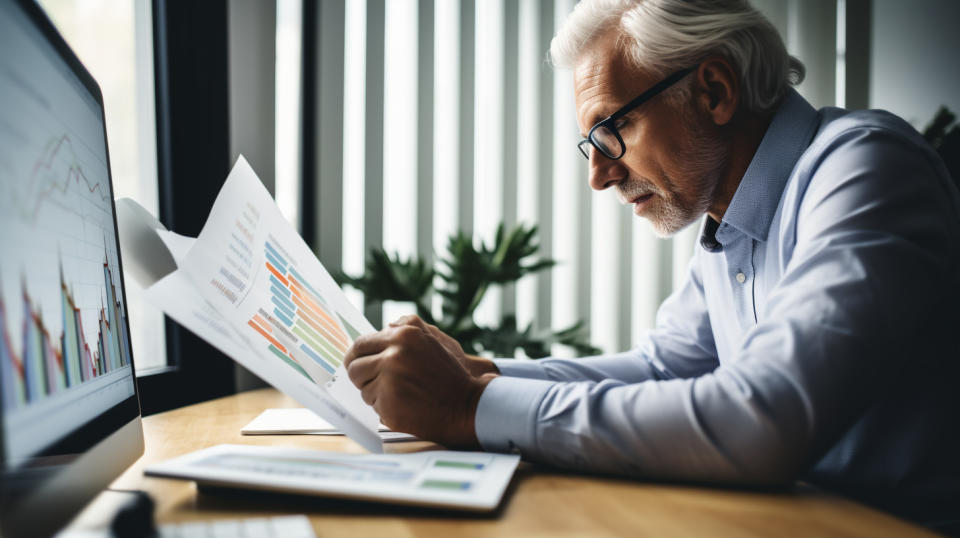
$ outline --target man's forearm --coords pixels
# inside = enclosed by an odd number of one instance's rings
[[[492,361],[497,368],[497,372],[501,375],[512,377],[553,381],[598,381],[613,379],[629,383],[635,383],[653,379],[657,380],[672,377],[669,372],[662,372],[655,367],[640,347],[629,351],[610,355],[571,359],[561,359],[549,358],[533,360],[499,359]]]
[[[768,416],[758,426],[756,418],[767,414],[761,404],[738,393],[736,384],[709,376],[698,381],[699,390],[693,391],[694,380],[684,379],[627,385],[614,381],[574,383],[500,377],[487,384],[476,407],[475,430],[481,447],[491,451],[520,451],[526,459],[574,469],[612,473],[619,475],[746,484],[780,484],[793,478],[806,442],[783,443],[784,438],[795,440],[807,430],[796,395],[787,390],[781,392],[785,405],[778,405],[775,416]]]

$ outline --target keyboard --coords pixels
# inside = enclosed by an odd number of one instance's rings
[[[308,518],[302,515],[284,516],[217,520],[198,522],[190,522],[162,525],[158,527],[158,533],[161,538],[268,538],[274,537],[293,538],[317,538]]]

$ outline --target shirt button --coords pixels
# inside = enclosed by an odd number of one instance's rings
[[[745,282],[746,278],[745,274],[741,272],[739,272],[735,277],[738,283],[742,283],[741,284]]]

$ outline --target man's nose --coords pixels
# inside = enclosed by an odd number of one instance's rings
[[[589,162],[589,186],[595,190],[601,191],[616,185],[627,178],[628,173],[625,167],[617,160],[611,159],[595,148],[591,148]]]

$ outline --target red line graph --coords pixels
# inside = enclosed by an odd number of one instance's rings
[[[6,317],[5,306],[2,295],[0,298],[0,320],[4,320],[3,327],[0,327],[0,335],[4,341],[2,343],[5,356],[9,357],[13,368],[18,377],[18,380],[24,380],[24,367],[23,363],[14,351],[11,338],[10,338],[6,324]]]
[[[91,181],[86,175],[83,169],[79,164],[73,144],[68,134],[64,134],[48,143],[40,157],[34,164],[27,186],[27,197],[32,199],[32,203],[18,203],[22,217],[27,220],[34,221],[42,205],[48,201],[52,201],[52,195],[56,193],[65,196],[72,182],[83,187],[90,195],[96,195],[102,203],[108,206],[110,201],[110,196],[102,182]],[[57,179],[41,185],[39,178],[43,175],[55,172],[55,163],[63,148],[70,153],[70,162],[62,179]],[[76,207],[64,207],[67,211],[76,212]],[[107,211],[106,206],[103,210]]]

